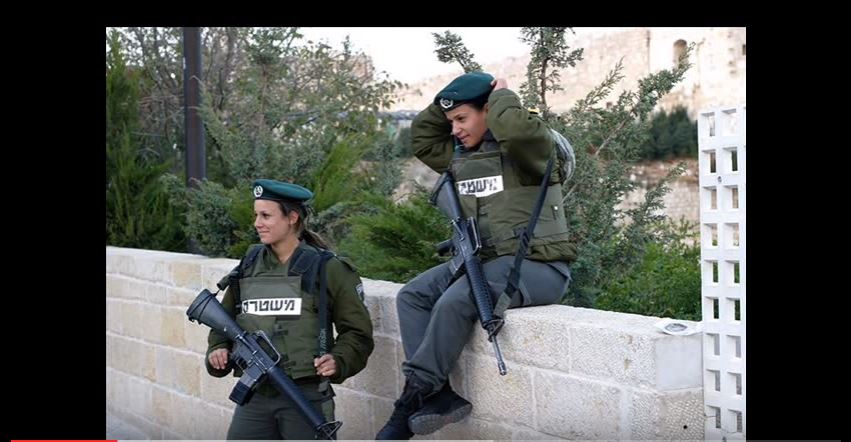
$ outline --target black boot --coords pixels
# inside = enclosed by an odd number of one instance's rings
[[[471,403],[453,391],[448,381],[447,381],[439,392],[425,401],[422,408],[411,416],[408,421],[411,431],[416,434],[421,435],[430,434],[451,423],[459,422],[470,414],[472,407]]]
[[[402,393],[400,397],[394,404],[394,410],[388,421],[376,436],[376,440],[409,440],[413,435],[408,425],[408,421],[409,417],[421,408],[425,397],[431,394],[433,390],[433,386],[421,381],[414,376],[407,376],[405,385]]]

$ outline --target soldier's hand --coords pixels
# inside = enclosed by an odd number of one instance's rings
[[[495,79],[491,81],[491,85],[494,86],[493,90],[498,90],[500,89],[507,88],[507,80],[503,78],[495,78]]]
[[[329,377],[334,375],[337,371],[336,363],[334,359],[332,354],[328,353],[320,357],[314,359],[314,366],[316,367],[316,371],[317,375],[322,376]]]
[[[228,361],[229,351],[225,348],[217,349],[210,353],[208,358],[211,366],[218,370],[222,370],[226,368]]]

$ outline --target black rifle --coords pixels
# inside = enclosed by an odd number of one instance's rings
[[[189,307],[186,313],[190,321],[197,321],[228,337],[235,345],[230,354],[231,359],[244,372],[228,398],[240,405],[247,403],[258,386],[268,378],[277,390],[291,399],[312,426],[315,433],[315,438],[333,440],[335,434],[342,424],[338,421],[327,422],[304,395],[298,387],[277,364],[280,360],[281,356],[263,331],[249,333],[242,329],[227,313],[211,292],[204,288]]]
[[[439,179],[431,196],[430,202],[446,214],[450,219],[453,231],[451,240],[444,241],[437,246],[439,253],[454,247],[455,254],[450,261],[450,269],[454,277],[458,277],[462,272],[466,272],[471,289],[473,299],[477,309],[481,325],[488,332],[488,339],[493,345],[500,375],[505,375],[507,372],[497,340],[497,334],[504,324],[504,320],[493,315],[493,307],[490,287],[485,278],[482,264],[477,254],[481,246],[475,215],[467,219],[464,218],[451,169],[447,169]]]

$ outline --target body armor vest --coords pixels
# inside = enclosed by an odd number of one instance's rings
[[[502,153],[497,142],[487,135],[478,151],[462,153],[451,162],[450,167],[457,182],[459,199],[465,216],[473,216],[477,218],[482,244],[482,259],[489,259],[499,256],[516,254],[518,247],[518,235],[529,222],[540,188],[539,183],[521,184],[516,165],[509,156]],[[542,261],[550,261],[572,259],[575,255],[568,239],[567,223],[562,208],[562,185],[556,180],[551,179],[527,258]]]
[[[282,357],[278,365],[293,379],[317,376],[312,360],[319,355],[321,329],[325,327],[325,350],[334,345],[327,314],[320,315],[319,277],[320,269],[333,254],[307,246],[300,246],[290,260],[288,271],[284,273],[282,268],[266,269],[259,273],[255,270],[264,262],[262,255],[251,261],[242,269],[242,277],[231,279],[230,284],[238,284],[238,293],[235,297],[237,315],[234,320],[247,331],[263,330],[267,335]],[[325,324],[320,324],[320,319],[324,319]]]

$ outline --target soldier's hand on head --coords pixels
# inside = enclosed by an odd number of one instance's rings
[[[507,80],[503,78],[495,78],[495,79],[491,81],[491,85],[495,86],[494,87],[493,90],[497,90],[505,88],[507,88]]]
[[[337,371],[336,363],[334,359],[332,354],[328,353],[320,357],[314,359],[314,366],[316,367],[316,371],[317,375],[322,376],[329,377],[334,375]]]
[[[218,370],[222,370],[226,368],[228,361],[229,353],[228,349],[224,348],[220,348],[215,350],[210,353],[208,358],[211,366]]]

